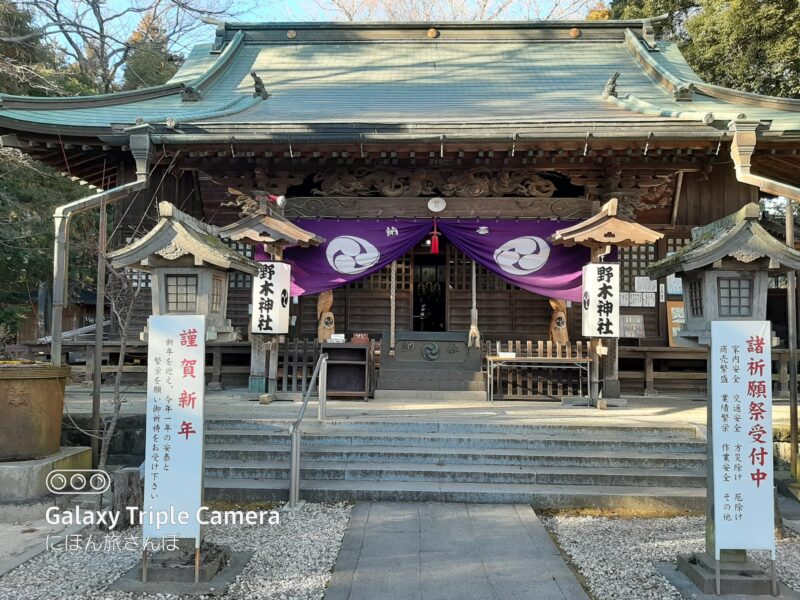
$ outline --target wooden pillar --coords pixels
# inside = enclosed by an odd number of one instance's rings
[[[221,376],[222,366],[222,346],[215,346],[211,348],[212,354],[212,373],[211,382],[209,382],[207,386],[209,390],[221,390],[222,388]]]
[[[267,355],[270,344],[268,340],[269,336],[251,333],[250,336],[251,347],[250,374],[248,387],[249,391],[262,394],[267,392]]]
[[[93,345],[86,345],[86,355],[85,366],[84,383],[92,383],[94,379],[95,361],[94,357],[95,355],[95,349]]]
[[[267,393],[274,394],[277,392],[277,388],[278,366],[280,353],[279,351],[281,336],[271,336],[271,340],[269,344],[268,380]]]
[[[618,362],[618,338],[610,338],[606,340],[606,345],[608,349],[603,361],[603,398],[620,398],[620,388]]]
[[[652,355],[648,352],[645,356],[644,364],[645,368],[645,381],[644,396],[655,396],[659,394],[654,386],[654,368]]]

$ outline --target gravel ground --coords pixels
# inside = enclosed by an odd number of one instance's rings
[[[227,600],[322,600],[348,522],[351,507],[343,504],[327,505],[304,503],[296,513],[281,510],[281,524],[276,526],[209,526],[206,530],[207,541],[229,545],[232,550],[255,551],[254,556],[223,598]],[[120,600],[132,598],[139,600],[178,600],[178,596],[160,594],[146,596],[104,591],[108,584],[135,565],[140,557],[140,550],[119,548],[110,551],[101,545],[108,536],[94,532],[101,549],[88,551],[68,551],[60,549],[45,552],[0,578],[0,600]],[[140,529],[125,531],[140,538]]]
[[[554,533],[560,545],[584,578],[590,592],[596,600],[678,600],[683,598],[654,567],[653,562],[675,562],[677,554],[704,550],[704,519],[693,517],[650,519],[622,519],[599,517],[555,517],[545,519],[546,527]],[[800,538],[794,535],[778,541],[778,575],[780,580],[794,589],[800,591]],[[766,567],[768,555],[763,553],[751,553],[754,559]]]

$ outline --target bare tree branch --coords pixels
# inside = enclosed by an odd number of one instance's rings
[[[102,0],[18,0],[17,7],[33,15],[37,31],[24,36],[44,38],[60,47],[79,72],[90,81],[94,81],[98,92],[106,93],[119,88],[121,72],[132,49],[129,39],[132,22],[149,15],[170,26],[163,32],[169,49],[187,47],[197,40],[195,34],[201,27],[208,27],[200,19],[204,17],[234,17],[249,10],[253,0],[130,0],[118,6]]]

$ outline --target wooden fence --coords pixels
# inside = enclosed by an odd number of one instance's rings
[[[518,357],[557,359],[563,360],[563,365],[557,361],[532,368],[525,368],[498,366],[494,367],[494,400],[529,400],[544,399],[559,400],[564,396],[588,395],[587,381],[586,373],[575,368],[570,359],[585,359],[589,357],[589,345],[581,341],[568,344],[557,344],[550,341],[508,340],[504,341],[485,341],[482,350],[483,355],[497,355],[501,352],[513,352]]]

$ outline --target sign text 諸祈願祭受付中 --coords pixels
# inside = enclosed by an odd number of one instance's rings
[[[770,323],[763,321],[713,321],[711,339],[712,419],[714,497],[715,558],[719,559],[721,550],[734,549],[770,550],[775,557],[772,416]]]

